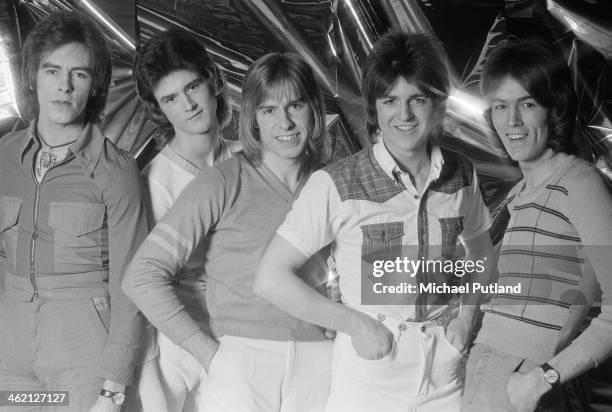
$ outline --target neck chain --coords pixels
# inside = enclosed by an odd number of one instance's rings
[[[63,144],[55,145],[50,145],[44,138],[41,133],[37,130],[37,135],[42,143],[48,148],[50,149],[54,149],[70,145],[76,141],[76,139]]]

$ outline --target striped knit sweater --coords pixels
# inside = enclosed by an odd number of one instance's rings
[[[500,253],[498,267],[500,285],[521,285],[521,294],[497,294],[492,297],[490,304],[483,306],[485,317],[476,342],[490,345],[505,352],[541,363],[549,360],[570,343],[577,355],[590,357],[596,365],[612,353],[612,197],[603,179],[592,165],[572,156],[557,154],[528,172],[530,177],[547,177],[535,188],[526,191],[524,179],[509,194],[507,204],[510,218]],[[588,309],[602,292],[602,312],[580,336],[574,340]]]
[[[173,206],[147,237],[133,259],[126,273],[123,287],[126,293],[158,330],[190,353],[204,364],[208,355],[198,343],[203,332],[178,299],[172,284],[173,277],[185,264],[195,250],[204,252],[205,270],[209,277],[206,290],[206,304],[211,320],[211,331],[214,337],[225,335],[277,341],[321,341],[326,339],[321,328],[295,318],[253,293],[253,279],[261,256],[292,204],[294,195],[266,165],[255,166],[240,153],[236,156],[202,172],[187,185]],[[300,270],[299,274],[304,281],[323,294],[327,275],[326,254],[315,254]]]

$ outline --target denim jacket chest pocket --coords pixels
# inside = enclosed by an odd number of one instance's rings
[[[1,246],[4,251],[9,266],[15,269],[18,237],[18,227],[19,217],[22,205],[22,200],[18,198],[9,196],[0,196],[0,236]]]
[[[108,238],[105,222],[106,210],[104,204],[75,202],[51,202],[49,206],[49,214],[48,223],[53,231],[54,241],[54,254],[55,270],[59,272],[76,272],[80,270],[91,270],[93,265],[99,268],[104,263],[103,254],[108,250]]]
[[[363,236],[362,241],[362,260],[371,264],[377,260],[393,260],[402,255],[402,240],[404,233],[404,227],[403,222],[391,222],[363,225],[361,227]]]

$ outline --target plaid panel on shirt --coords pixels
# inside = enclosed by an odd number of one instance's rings
[[[341,160],[325,168],[332,178],[335,184],[342,201],[351,200],[365,200],[379,203],[383,203],[394,197],[406,189],[403,186],[389,177],[374,158],[373,149],[374,145],[354,155]]]

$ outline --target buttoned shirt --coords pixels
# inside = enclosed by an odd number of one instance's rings
[[[333,241],[334,258],[343,303],[358,310],[389,316],[397,320],[420,321],[435,319],[447,306],[449,297],[419,292],[418,284],[431,281],[425,270],[412,271],[410,266],[403,266],[404,258],[414,261],[449,259],[454,261],[460,254],[457,248],[458,240],[464,242],[486,232],[490,226],[490,216],[481,194],[476,173],[470,162],[455,153],[433,146],[430,153],[431,166],[423,191],[419,194],[407,173],[403,173],[381,140],[374,145],[313,174],[277,232],[307,257]],[[384,283],[385,276],[372,270],[378,262],[395,262],[400,258],[400,271],[393,269],[393,276],[417,287],[404,293],[373,293],[375,283]]]
[[[75,142],[70,145],[68,157],[48,170],[39,184],[34,176],[33,164],[40,145],[35,132],[36,125],[33,121],[29,128],[8,134],[0,140],[0,237],[6,256],[6,282],[4,295],[10,300],[31,301],[92,297],[99,311],[111,310],[106,320],[101,312],[102,321],[108,321],[109,336],[103,355],[100,377],[124,384],[129,384],[142,333],[143,321],[136,308],[123,293],[120,287],[124,271],[131,257],[147,233],[147,219],[142,186],[137,165],[130,154],[116,147],[95,124],[87,124]]]

